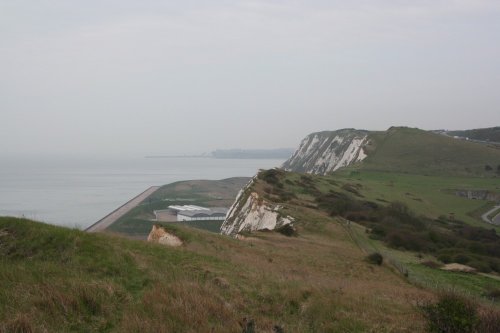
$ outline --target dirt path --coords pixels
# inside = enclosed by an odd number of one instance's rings
[[[160,187],[158,186],[152,186],[137,196],[118,208],[109,214],[86,229],[84,231],[91,232],[99,232],[104,230],[118,219],[134,208]]]

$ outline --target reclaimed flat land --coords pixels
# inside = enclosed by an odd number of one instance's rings
[[[107,227],[106,231],[120,234],[129,237],[143,239],[147,237],[155,221],[154,211],[166,209],[171,205],[198,205],[206,207],[230,207],[234,201],[239,191],[252,179],[248,177],[236,177],[222,180],[193,180],[176,182],[162,186],[148,197],[140,204],[116,220]],[[175,222],[170,223],[181,224],[214,232],[218,232],[223,221],[201,221]]]
[[[137,206],[143,201],[157,190],[159,189],[159,186],[152,186],[145,191],[140,194],[106,216],[85,230],[88,232],[97,232],[105,230],[108,227],[130,211]]]

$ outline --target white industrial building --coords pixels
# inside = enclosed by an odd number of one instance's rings
[[[177,215],[177,221],[185,221],[208,220],[225,220],[228,210],[227,208],[219,207],[213,208],[209,208],[193,205],[185,205],[181,206],[177,205],[170,205],[168,210],[160,210],[154,211],[157,220],[159,220],[159,217],[162,213],[169,212]]]

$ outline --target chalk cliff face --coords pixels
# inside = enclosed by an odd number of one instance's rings
[[[266,201],[256,192],[252,190],[253,180],[245,188],[241,190],[238,196],[229,211],[226,219],[221,227],[221,234],[223,234],[235,237],[242,232],[248,232],[260,230],[273,230],[282,226],[293,223],[294,219],[289,216],[282,216],[280,212],[282,207]]]
[[[345,167],[357,162],[361,161],[367,156],[364,150],[369,141],[368,137],[369,131],[350,129],[341,129],[343,130],[321,132],[310,134],[305,138],[290,159],[285,162],[282,167],[288,171],[325,175],[342,167]]]

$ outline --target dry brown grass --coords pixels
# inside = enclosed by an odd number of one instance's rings
[[[3,325],[0,324],[0,333],[32,333],[39,332],[42,330],[37,330],[33,327],[32,322],[28,315],[24,314],[18,314],[12,319],[8,321]]]
[[[415,332],[424,331],[422,318],[414,306],[417,300],[429,295],[425,292],[412,286],[403,278],[385,267],[374,267],[363,260],[365,255],[349,239],[343,228],[329,219],[325,226],[325,232],[321,234],[310,233],[302,229],[299,237],[286,237],[276,233],[268,232],[258,233],[241,241],[222,239],[204,244],[190,243],[187,250],[208,254],[232,264],[239,269],[225,277],[231,285],[237,284],[241,293],[237,296],[251,299],[243,302],[242,310],[249,312],[261,329],[272,329],[273,325],[280,324],[287,328],[287,332],[328,331],[352,323],[356,327],[372,327],[376,323],[376,331]],[[258,298],[247,296],[258,291]],[[321,214],[315,218],[330,219]],[[291,313],[290,307],[297,307]]]
[[[98,245],[102,243],[112,251],[108,259],[90,252],[91,262],[86,255],[77,261],[73,259],[59,268],[57,261],[53,267],[42,261],[26,270],[22,265],[17,268],[0,270],[0,276],[13,287],[11,295],[17,295],[8,315],[0,316],[3,332],[9,332],[18,327],[37,331],[72,331],[76,330],[122,332],[242,332],[242,325],[253,320],[257,332],[273,332],[274,327],[281,327],[286,332],[424,332],[424,321],[413,303],[429,294],[409,284],[404,278],[384,266],[373,266],[364,261],[365,254],[350,239],[343,227],[334,219],[311,211],[296,214],[300,220],[298,237],[287,237],[275,232],[257,233],[243,241],[190,229],[191,239],[184,247],[173,249],[158,245],[125,240],[110,236],[88,235]],[[122,266],[107,267],[123,260]],[[0,300],[5,295],[11,291],[0,291]],[[24,283],[18,282],[19,277],[27,277]],[[52,273],[40,274],[40,268]],[[28,277],[36,273],[43,276]],[[101,264],[91,261],[101,259]]]
[[[137,307],[125,312],[119,331],[124,332],[236,332],[239,328],[235,311],[232,305],[223,298],[217,289],[213,285],[197,283],[186,281],[179,281],[168,284],[156,284],[151,290],[145,293]]]

